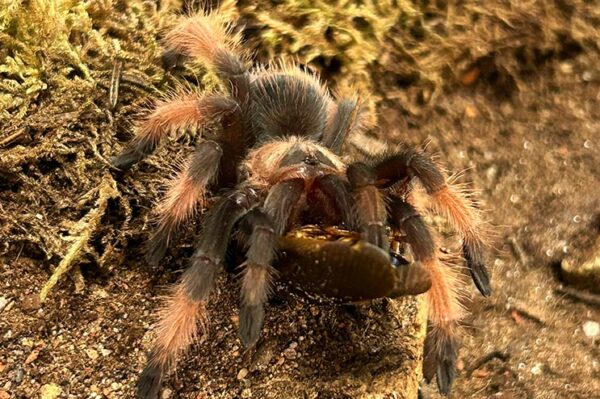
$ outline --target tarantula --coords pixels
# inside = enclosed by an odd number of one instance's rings
[[[204,137],[171,185],[159,207],[158,226],[147,246],[147,260],[154,265],[162,258],[179,227],[200,207],[206,207],[209,193],[217,197],[204,216],[201,234],[190,263],[159,315],[156,339],[138,383],[138,398],[157,398],[163,376],[198,333],[205,316],[204,304],[214,286],[216,276],[222,266],[230,238],[235,231],[241,232],[246,248],[241,277],[240,338],[246,347],[253,346],[259,339],[264,313],[275,271],[273,265],[279,238],[295,227],[311,223],[341,227],[359,233],[361,240],[386,252],[390,250],[389,232],[403,232],[417,260],[431,279],[428,294],[430,326],[424,363],[426,379],[436,375],[440,391],[447,394],[455,376],[454,365],[458,348],[457,326],[462,312],[457,296],[457,284],[453,270],[439,260],[433,235],[409,200],[413,180],[418,180],[430,196],[433,209],[444,214],[463,238],[464,257],[476,286],[483,295],[490,295],[489,277],[484,262],[480,224],[476,210],[463,194],[449,183],[447,177],[425,153],[407,146],[394,149],[366,162],[343,162],[342,149],[346,137],[364,128],[366,113],[356,96],[334,98],[314,74],[295,66],[282,63],[250,68],[249,56],[242,50],[240,37],[217,12],[184,17],[166,36],[165,41],[169,51],[201,62],[215,72],[228,90],[201,94],[187,93],[163,102],[136,125],[134,138],[113,161],[115,167],[125,170],[152,152],[164,136],[173,131],[214,124],[221,128],[211,137]]]

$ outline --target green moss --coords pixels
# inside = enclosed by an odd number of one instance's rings
[[[324,77],[335,82],[338,90],[357,89],[365,94],[372,92],[372,66],[382,54],[382,44],[394,26],[402,21],[411,20],[419,16],[419,11],[410,2],[389,0],[373,0],[369,1],[347,0],[330,1],[322,0],[290,0],[288,1],[274,1],[267,7],[262,4],[258,5],[254,2],[240,1],[238,6],[240,10],[241,19],[255,36],[250,39],[257,41],[262,59],[268,60],[291,55],[295,57],[301,62],[319,69]]]

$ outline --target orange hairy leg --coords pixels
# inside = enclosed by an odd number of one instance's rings
[[[377,176],[379,188],[387,188],[406,178],[410,179],[416,177],[423,185],[432,199],[434,210],[444,214],[457,231],[463,236],[463,254],[474,283],[480,292],[485,296],[491,295],[491,289],[489,273],[484,263],[484,231],[476,209],[467,199],[464,195],[448,184],[446,176],[432,160],[423,153],[411,148],[403,148],[390,155],[384,155],[373,167]]]
[[[442,394],[448,394],[456,375],[455,365],[459,344],[459,323],[464,313],[460,300],[456,271],[439,260],[434,238],[415,208],[398,197],[391,197],[390,202],[390,208],[389,223],[393,231],[402,231],[405,235],[405,239],[410,245],[416,260],[421,262],[431,277],[431,287],[427,294],[429,324],[425,348],[424,369],[424,375],[427,380],[431,380],[436,374],[439,389]]]
[[[199,95],[187,93],[160,103],[147,117],[135,125],[135,136],[120,154],[112,160],[112,164],[119,169],[126,170],[154,151],[163,137],[175,131],[197,127],[219,118],[224,115],[235,111],[237,103],[231,99],[220,94]]]
[[[171,183],[165,196],[158,207],[159,218],[158,227],[153,234],[147,245],[146,258],[151,265],[156,265],[164,255],[172,237],[177,231],[181,224],[196,212],[198,206],[203,207],[208,185],[216,180],[223,151],[217,143],[212,141],[202,141],[197,147],[195,151],[187,161],[183,169]]]

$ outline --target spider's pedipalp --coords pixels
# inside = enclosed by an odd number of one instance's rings
[[[246,261],[243,265],[243,277],[241,289],[240,326],[240,335],[242,342],[246,347],[254,345],[258,340],[264,317],[264,306],[271,289],[271,282],[274,271],[272,266],[278,237],[286,231],[290,218],[294,212],[300,200],[304,190],[304,181],[300,179],[293,179],[284,181],[275,185],[270,191],[261,209],[255,208],[245,215],[240,224],[240,228],[244,230],[249,239],[247,244]]]
[[[386,229],[387,212],[384,195],[376,186],[376,177],[372,168],[363,163],[355,163],[348,166],[346,173],[351,186],[352,187],[358,221],[363,239],[387,251],[389,248],[389,242]]]
[[[156,265],[164,255],[171,239],[182,223],[189,219],[195,212],[197,208],[205,206],[205,196],[208,185],[216,179],[220,161],[223,154],[221,147],[213,141],[204,141],[199,143],[194,153],[190,156],[182,170],[171,184],[164,198],[158,207],[159,217],[158,227],[147,244],[146,258],[151,265]]]
[[[153,152],[163,137],[172,132],[183,129],[193,128],[217,119],[226,114],[234,112],[237,108],[237,103],[232,99],[220,94],[212,94],[201,96],[191,93],[185,93],[161,103],[143,120],[136,125],[135,129],[136,135],[127,145],[120,155],[112,159],[112,164],[122,170],[126,170]]]
[[[394,154],[386,157],[379,161],[374,167],[379,187],[386,188],[407,177],[416,177],[423,185],[432,199],[433,207],[437,212],[443,214],[456,230],[463,236],[463,253],[473,280],[480,293],[486,296],[491,295],[491,288],[489,274],[484,262],[483,250],[485,246],[482,237],[484,233],[481,227],[481,223],[477,210],[462,193],[456,190],[449,184],[445,175],[431,159],[423,153],[410,148],[403,148]]]
[[[450,391],[451,386],[456,375],[455,363],[459,345],[458,334],[459,321],[463,317],[464,311],[459,299],[458,281],[455,270],[440,261],[437,255],[435,240],[430,231],[414,207],[400,198],[393,195],[390,199],[390,206],[389,223],[393,230],[400,230],[404,232],[414,254],[416,260],[420,261],[431,276],[431,287],[427,294],[429,324],[425,348],[424,368],[424,375],[428,381],[436,374],[439,389],[441,393],[446,394]]]

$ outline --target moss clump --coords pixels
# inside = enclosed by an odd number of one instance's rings
[[[264,61],[292,55],[302,63],[319,69],[324,78],[335,82],[339,90],[356,89],[365,94],[373,92],[371,67],[382,54],[382,43],[397,24],[405,25],[406,22],[418,17],[421,13],[410,2],[389,0],[374,0],[370,1],[346,0],[331,1],[319,0],[306,0],[272,1],[269,6],[241,0],[238,5],[241,22],[246,26],[246,35],[258,45],[260,56]]]
[[[94,204],[77,205],[80,196],[98,186],[109,167],[107,159],[114,151],[115,138],[128,139],[132,119],[140,104],[169,84],[170,78],[159,65],[160,49],[157,39],[161,28],[174,18],[172,10],[180,7],[179,3],[162,2],[160,9],[155,3],[139,0],[126,1],[36,0],[27,1],[0,0],[0,131],[0,245],[0,255],[20,248],[34,258],[59,259],[69,250],[69,230]],[[85,252],[93,258],[102,259],[104,245],[112,246],[124,238],[121,233],[104,236],[105,243],[86,247]]]

